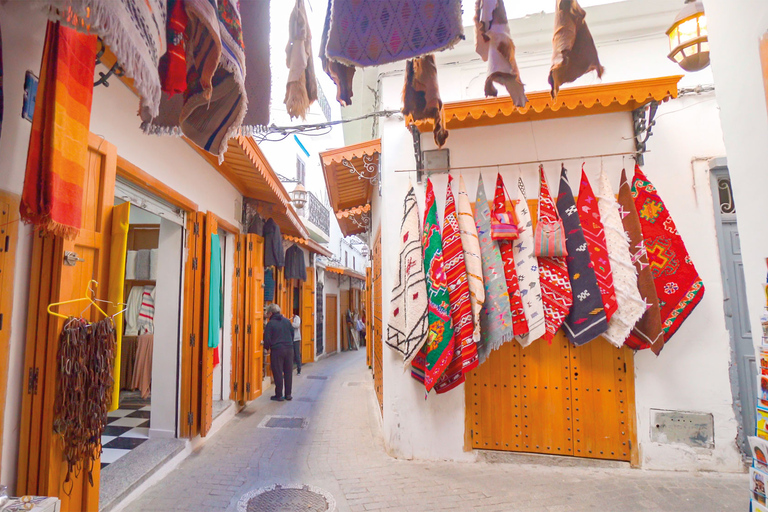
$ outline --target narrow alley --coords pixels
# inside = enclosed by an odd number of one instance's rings
[[[255,400],[209,442],[124,510],[135,512],[178,510],[191,511],[239,511],[238,502],[249,491],[280,484],[286,485],[303,484],[322,489],[333,497],[340,512],[387,510],[428,512],[444,510],[557,512],[597,510],[606,511],[677,511],[694,510],[698,512],[743,511],[748,505],[748,497],[744,492],[748,478],[746,474],[670,472],[634,470],[615,464],[596,466],[581,462],[577,467],[557,467],[546,457],[541,463],[465,463],[400,461],[389,457],[384,451],[372,383],[365,365],[365,351],[341,353],[307,366],[301,376],[294,379],[294,401],[280,403],[270,402],[271,389]],[[262,428],[271,415],[306,419],[305,429]]]

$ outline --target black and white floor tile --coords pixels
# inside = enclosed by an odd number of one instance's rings
[[[108,423],[101,438],[102,446],[101,465],[102,469],[125,455],[148,439],[148,434],[150,423],[150,406],[144,406],[140,404],[123,404],[116,410],[108,413]]]

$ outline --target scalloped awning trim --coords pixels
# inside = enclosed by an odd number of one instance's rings
[[[350,161],[355,158],[361,158],[365,155],[370,156],[381,153],[381,139],[376,139],[320,153],[321,160],[324,166],[333,163],[340,163],[345,159]]]
[[[368,213],[371,209],[370,203],[366,204],[366,205],[345,210],[336,212],[337,219],[348,218],[354,216],[359,216],[363,214]]]

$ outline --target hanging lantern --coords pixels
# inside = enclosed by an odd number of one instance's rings
[[[308,193],[305,188],[301,183],[298,183],[294,190],[291,193],[292,203],[296,209],[302,209],[306,205],[308,197]]]
[[[709,48],[707,28],[707,21],[702,1],[696,0],[686,0],[685,5],[676,18],[674,23],[667,33],[670,43],[670,50],[669,59],[676,63],[685,70],[691,72],[702,70],[710,64]]]

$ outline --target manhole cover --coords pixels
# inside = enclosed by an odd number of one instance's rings
[[[303,429],[307,427],[308,422],[307,418],[299,417],[277,416],[266,416],[259,425],[260,428],[294,429]]]
[[[306,379],[323,380],[327,380],[328,378],[328,376],[310,375],[306,377],[308,378]]]
[[[330,493],[316,487],[305,485],[275,485],[251,491],[242,496],[238,504],[238,512],[334,512],[336,508],[335,500]]]

